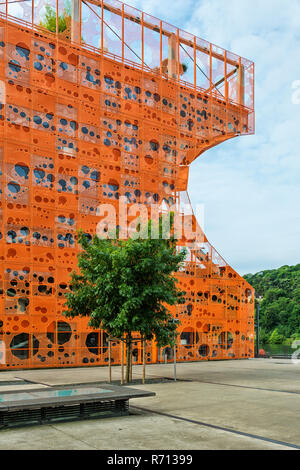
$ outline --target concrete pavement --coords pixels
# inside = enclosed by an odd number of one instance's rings
[[[127,417],[101,419],[4,430],[0,431],[0,449],[187,449],[290,449],[300,445],[300,427],[299,423],[300,409],[300,367],[287,360],[259,359],[261,360],[208,362],[177,364],[177,383],[167,379],[159,383],[160,378],[173,378],[173,365],[147,365],[147,377],[153,379],[150,383],[134,385],[134,388],[145,389],[156,392],[156,396],[151,398],[143,398],[130,401],[132,414]],[[107,380],[108,373],[107,368],[92,367],[73,369],[46,369],[40,370],[6,371],[0,373],[0,394],[2,388],[16,390],[21,390],[30,387],[29,381],[38,383],[42,387],[70,384],[103,382]],[[135,366],[133,379],[141,378],[142,370],[141,366]],[[114,366],[112,376],[113,380],[119,380],[120,368]]]

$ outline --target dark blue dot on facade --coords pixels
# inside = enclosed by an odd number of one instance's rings
[[[19,184],[15,182],[12,182],[8,183],[8,189],[11,193],[16,194],[20,192],[20,188],[21,189]]]
[[[30,235],[29,234],[29,228],[27,227],[22,227],[20,230],[21,235],[26,236]]]
[[[82,168],[81,169],[84,174],[88,174],[90,170],[88,166],[82,166]]]
[[[92,171],[90,176],[92,180],[97,181],[101,180],[100,179],[100,172],[95,170],[93,171]]]
[[[36,61],[35,63],[34,61],[34,68],[39,71],[40,71],[44,68],[43,67],[41,63]]]
[[[11,60],[8,65],[9,65],[9,67],[13,72],[18,73],[21,71],[21,66],[20,66],[18,61],[14,60]]]
[[[45,176],[45,171],[44,171],[41,169],[35,169],[34,172],[34,176],[38,179],[43,179]]]
[[[42,120],[40,116],[36,116],[36,114],[33,118],[34,123],[38,125],[40,125],[42,122]]]
[[[29,167],[25,165],[17,165],[19,164],[15,165],[15,172],[21,177],[28,179],[29,169]]]
[[[104,80],[107,84],[111,85],[113,84],[113,80],[112,78],[108,76],[104,76]]]

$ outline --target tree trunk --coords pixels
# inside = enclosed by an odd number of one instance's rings
[[[131,367],[131,347],[132,341],[131,334],[128,334],[126,340],[126,345],[127,349],[126,352],[126,383],[130,383],[131,379],[131,373],[130,375]]]

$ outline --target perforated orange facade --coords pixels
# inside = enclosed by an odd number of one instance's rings
[[[152,204],[177,205],[179,213],[183,203],[189,204],[187,189],[189,164],[206,150],[228,139],[254,132],[254,108],[253,103],[254,67],[253,63],[115,0],[57,2],[40,0],[0,4],[0,94],[1,110],[0,133],[1,177],[1,238],[0,247],[1,305],[0,322],[1,368],[72,366],[105,364],[108,359],[107,334],[89,329],[86,318],[70,322],[62,314],[71,271],[77,267],[76,230],[81,228],[92,237],[101,218],[97,210],[100,203],[111,203],[118,211],[120,196],[124,197],[128,207],[139,202],[150,210]],[[180,285],[186,292],[186,303],[173,309],[174,316],[180,320],[176,359],[185,361],[252,357],[254,352],[254,314],[253,289],[217,253],[198,226],[197,240],[191,241],[183,236],[178,245],[187,247],[188,255],[184,270],[178,274]],[[146,346],[146,362],[173,361],[171,349],[158,350],[154,341]],[[120,344],[112,343],[112,358],[115,363],[120,363]],[[140,343],[136,343],[133,353],[135,362],[141,361]],[[192,214],[194,228],[198,223]]]

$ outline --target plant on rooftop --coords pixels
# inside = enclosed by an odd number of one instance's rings
[[[51,5],[47,4],[45,6],[45,12],[43,20],[40,22],[40,26],[41,26],[48,30],[52,32],[56,32],[56,11]],[[71,17],[71,4],[70,0],[65,1],[65,7],[63,13],[58,16],[58,32],[61,33],[66,30]]]

